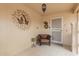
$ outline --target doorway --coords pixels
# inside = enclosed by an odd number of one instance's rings
[[[52,19],[52,42],[60,44],[64,43],[63,42],[63,25],[62,27],[63,23],[63,17],[56,17]]]

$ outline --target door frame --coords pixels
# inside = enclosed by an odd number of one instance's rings
[[[55,43],[63,44],[63,16],[55,16],[57,17],[52,17],[50,20],[50,32],[52,37],[52,20],[59,18],[61,18],[61,33],[62,31],[61,38],[61,42],[59,42],[52,40],[54,38],[51,38],[51,41]]]

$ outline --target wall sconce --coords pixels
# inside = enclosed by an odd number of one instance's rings
[[[45,14],[46,8],[46,4],[44,2],[42,5],[42,10]]]

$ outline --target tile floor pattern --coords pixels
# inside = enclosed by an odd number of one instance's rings
[[[70,51],[66,49],[61,46],[54,44],[50,45],[52,46],[45,45],[37,46],[26,50],[18,54],[18,56],[74,56],[74,54]]]

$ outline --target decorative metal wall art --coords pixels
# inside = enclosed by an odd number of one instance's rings
[[[25,30],[29,27],[30,23],[30,18],[29,14],[24,11],[25,10],[18,9],[15,11],[14,12],[12,15],[14,20],[17,24],[18,27],[24,30]]]
[[[42,9],[44,16],[45,14],[45,12],[47,7],[45,3],[43,3],[42,5]],[[48,22],[46,21],[44,21],[44,28],[47,29],[48,29]]]
[[[44,28],[47,29],[48,29],[48,22],[46,21],[44,21]]]
[[[46,8],[46,4],[44,2],[42,5],[42,10],[45,14]]]

